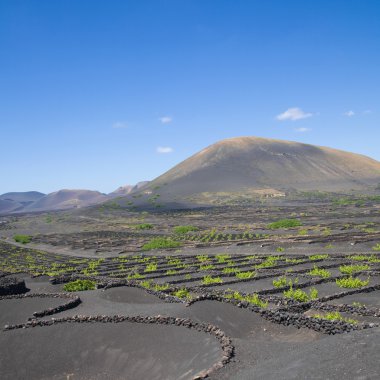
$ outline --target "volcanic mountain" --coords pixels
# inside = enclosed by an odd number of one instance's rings
[[[380,183],[380,163],[368,157],[335,149],[294,142],[254,137],[240,137],[220,141],[202,150],[174,167],[148,184],[151,189],[161,187],[162,192],[169,193],[174,197],[190,196],[197,193],[212,192],[232,192],[273,189],[278,191],[297,190],[343,191],[362,190]]]

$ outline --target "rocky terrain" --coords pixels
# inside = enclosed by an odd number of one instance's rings
[[[104,204],[82,209],[3,217],[0,226],[0,318],[4,329],[0,334],[1,348],[0,367],[4,379],[41,378],[68,378],[201,379],[302,378],[321,379],[362,378],[375,379],[380,369],[377,360],[380,308],[380,195],[350,195],[308,192],[302,195],[270,198],[264,197],[254,203],[193,209],[142,211]],[[19,366],[19,357],[29,357],[25,365]]]

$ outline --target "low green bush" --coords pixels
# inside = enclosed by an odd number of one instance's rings
[[[190,232],[197,231],[200,229],[196,227],[191,225],[186,225],[184,226],[177,226],[173,228],[173,230],[175,234],[185,234]]]
[[[145,251],[156,249],[160,249],[175,248],[180,247],[182,244],[179,242],[167,237],[156,237],[158,238],[154,238],[150,241],[142,246],[142,250]]]
[[[319,319],[323,319],[333,321],[342,321],[347,323],[354,324],[354,325],[358,324],[358,321],[350,318],[346,318],[342,316],[339,312],[330,312],[323,315],[317,314],[312,316],[315,318]]]
[[[256,272],[252,271],[248,271],[246,272],[237,272],[235,275],[237,279],[248,279],[253,278],[256,274]]]
[[[369,278],[366,280],[362,280],[359,278],[354,278],[350,276],[349,278],[336,279],[336,283],[338,287],[345,288],[361,288],[367,286],[369,283]]]
[[[13,238],[15,241],[16,242],[24,244],[30,243],[31,239],[31,236],[29,235],[16,234]]]
[[[266,308],[269,302],[261,300],[257,294],[245,295],[245,296],[237,291],[232,292],[234,293],[226,294],[224,297],[228,299],[232,299],[240,301],[244,301],[253,304],[262,308]]]
[[[209,275],[205,276],[204,276],[201,282],[204,285],[220,283],[224,282],[223,281],[221,277],[213,277]]]
[[[332,275],[331,274],[329,271],[325,269],[319,268],[315,265],[314,265],[313,269],[308,272],[309,275],[318,277],[323,278],[328,278]]]
[[[268,224],[267,227],[269,229],[277,229],[290,228],[302,226],[302,222],[300,220],[296,219],[284,219]]]
[[[88,280],[74,280],[76,281],[69,282],[65,284],[64,283],[63,289],[64,291],[71,292],[80,291],[93,290],[96,288],[96,284],[94,281]]]
[[[300,289],[293,289],[293,287],[290,287],[290,289],[283,292],[285,298],[291,299],[295,300],[299,302],[307,302],[311,300],[314,300],[318,298],[318,290],[315,288],[311,288],[308,295],[305,291],[304,291]]]
[[[354,273],[370,269],[370,266],[365,264],[363,265],[344,265],[339,267],[339,269],[342,274],[346,274],[351,275]]]

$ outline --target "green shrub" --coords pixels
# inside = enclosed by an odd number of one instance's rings
[[[142,250],[145,251],[156,249],[160,249],[175,248],[179,247],[183,244],[170,238],[162,237],[156,237],[158,238],[154,238],[150,241],[142,246]]]
[[[69,282],[65,284],[64,283],[63,289],[64,291],[71,292],[80,291],[93,290],[96,288],[96,284],[94,281],[88,280],[74,280],[76,281]]]
[[[302,222],[300,220],[296,219],[284,219],[268,224],[267,227],[269,229],[274,229],[291,228],[295,227],[302,226]]]
[[[237,291],[234,292],[230,294],[225,294],[225,298],[230,299],[234,299],[240,301],[244,301],[253,304],[262,308],[266,308],[269,302],[261,300],[257,294],[248,295],[244,296],[240,293]]]
[[[145,276],[140,274],[141,273],[132,273],[134,274],[129,274],[127,278],[130,279],[141,279],[145,278]]]
[[[235,278],[242,279],[246,279],[253,278],[256,274],[256,273],[252,271],[248,271],[246,272],[237,272],[235,276],[237,277]]]
[[[355,255],[348,257],[352,260],[357,261],[367,261],[373,263],[378,263],[380,262],[380,258],[374,254],[370,256],[368,255]]]
[[[336,279],[336,285],[342,288],[361,288],[367,286],[369,283],[369,278],[366,280],[362,280],[359,278],[354,278],[350,276],[349,278]]]
[[[324,278],[328,278],[332,275],[331,274],[328,270],[320,268],[319,268],[315,265],[314,265],[313,269],[308,272],[310,274],[308,275]]]
[[[210,264],[206,265],[200,265],[200,270],[203,271],[211,270],[215,268],[214,265]]]
[[[370,266],[368,265],[342,265],[344,266],[340,266],[339,269],[341,273],[346,274],[352,275],[353,273],[362,271],[370,269]]]
[[[357,325],[358,321],[353,319],[343,317],[339,312],[329,312],[324,315],[320,315],[320,314],[313,315],[313,317],[319,319],[323,319],[333,321],[342,321],[348,323]]]
[[[202,263],[203,262],[209,261],[209,256],[207,255],[200,255],[196,256],[197,260]]]
[[[224,282],[223,281],[221,277],[213,277],[209,275],[205,276],[204,276],[201,282],[204,285],[220,283]]]
[[[236,273],[240,271],[238,268],[228,267],[224,267],[226,268],[223,268],[222,272],[225,274],[227,274]]]
[[[31,239],[31,237],[32,236],[28,235],[17,234],[13,237],[15,241],[16,242],[24,244],[30,243]]]
[[[305,291],[304,291],[300,289],[293,289],[293,287],[290,287],[290,289],[283,292],[285,298],[291,299],[295,300],[299,302],[307,302],[318,298],[318,290],[315,288],[311,288],[308,295]]]
[[[174,296],[179,298],[182,299],[187,298],[187,299],[191,298],[188,288],[187,290],[185,287],[174,292],[173,293]]]
[[[174,275],[178,273],[178,271],[176,270],[170,269],[172,270],[168,270],[166,271],[166,275]]]
[[[197,231],[200,229],[196,227],[191,225],[186,225],[184,226],[177,226],[173,228],[174,233],[179,234],[185,234],[190,232]]]
[[[156,271],[158,266],[157,263],[150,263],[146,266],[145,271],[146,272],[151,272]]]
[[[373,248],[372,246],[372,250],[376,251],[380,251],[380,243],[377,243]]]
[[[323,260],[328,258],[330,256],[327,254],[315,254],[317,255],[312,255],[308,258],[311,260]]]
[[[215,257],[219,263],[225,263],[229,258],[230,260],[230,255],[226,254],[218,254],[220,255],[216,255]]]
[[[292,279],[288,279],[284,276],[282,276],[277,279],[273,280],[272,283],[273,284],[275,288],[279,288],[287,286],[293,287],[293,281]],[[295,278],[294,280],[294,284],[298,284],[298,278]]]

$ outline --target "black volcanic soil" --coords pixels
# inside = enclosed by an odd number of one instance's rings
[[[64,379],[68,378],[79,379],[124,379],[128,378],[137,380],[154,379],[187,379],[203,369],[209,367],[222,355],[217,339],[203,333],[175,326],[151,325],[123,322],[116,324],[82,324],[78,323],[70,324],[65,324],[4,332],[0,334],[1,347],[7,347],[0,357],[1,378],[5,380],[18,379]]]
[[[299,278],[299,285],[317,279],[305,273],[294,273],[300,270],[333,265],[330,271],[333,277],[340,276],[339,266],[343,264],[369,264],[371,276],[371,285],[379,285],[380,252],[375,249],[380,240],[380,205],[378,201],[367,199],[358,203],[355,197],[338,205],[342,195],[324,199],[264,199],[254,204],[205,209],[143,213],[119,209],[88,209],[52,214],[52,222],[46,222],[46,214],[8,218],[6,224],[0,228],[0,271],[22,271],[11,275],[25,280],[29,293],[61,292],[64,284],[52,285],[47,275],[32,278],[24,272],[63,273],[75,276],[99,275],[104,281],[123,280],[137,273],[145,280],[149,279],[158,284],[173,282],[176,288],[191,287],[193,297],[228,288],[250,293],[273,288],[272,280],[285,274],[289,279]],[[374,327],[380,319],[372,314],[368,317],[344,311],[341,316],[374,323],[369,329],[330,336],[315,329],[274,323],[245,308],[219,301],[203,300],[187,306],[183,303],[169,303],[139,288],[122,286],[106,289],[78,292],[82,302],[74,308],[41,318],[42,321],[78,315],[166,316],[190,319],[195,322],[211,323],[219,327],[230,337],[235,348],[235,357],[224,367],[210,375],[212,380],[245,379],[378,379],[379,327]],[[0,332],[0,368],[2,378],[22,379],[26,378],[67,379],[125,378],[164,379],[191,379],[194,374],[211,366],[221,358],[221,346],[212,335],[180,327],[121,322],[117,324],[107,323],[83,324],[71,323]],[[3,325],[26,322],[34,312],[68,302],[64,299],[37,298],[26,300],[0,300],[0,321]],[[324,302],[324,306],[363,304],[375,311],[380,308],[377,287]],[[158,236],[178,239],[184,246],[170,250],[141,251],[142,244]],[[226,267],[257,271],[257,276],[270,275],[269,279],[241,281],[228,285],[227,281],[236,279],[233,274],[230,278],[223,271]],[[277,290],[272,294],[259,294],[268,300],[270,311],[291,310],[282,292]],[[271,230],[267,224],[285,218],[294,218],[303,222],[301,227]],[[320,297],[348,291],[336,286],[334,277],[331,282],[316,285]],[[199,281],[191,281],[206,275],[223,278],[222,284],[202,289]],[[195,225],[200,230],[185,236],[176,236],[172,228],[180,225]],[[12,236],[17,233],[32,234],[32,243],[24,245],[12,243]],[[265,263],[268,256],[278,257],[272,266],[255,269],[256,265]],[[150,223],[154,228],[140,231],[134,227],[141,223]],[[200,271],[201,259],[212,268]],[[157,263],[157,269],[148,270],[149,263]],[[220,254],[227,256],[226,262],[219,263]],[[299,315],[314,312],[314,305]],[[312,260],[310,255],[329,255]],[[369,274],[363,273],[358,276],[365,280]],[[181,265],[170,263],[174,257]],[[247,231],[255,236],[247,239]]]

